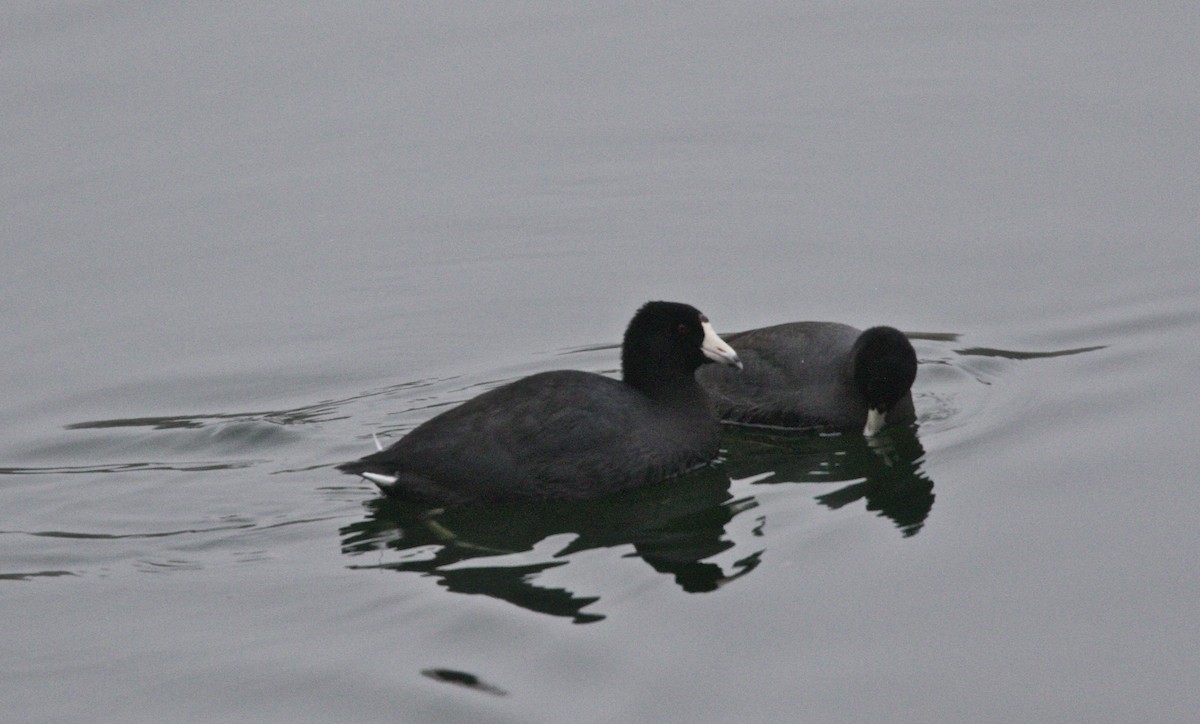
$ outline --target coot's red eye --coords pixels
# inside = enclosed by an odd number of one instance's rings
[[[680,323],[678,327],[678,333],[682,335],[688,333],[688,325]]]

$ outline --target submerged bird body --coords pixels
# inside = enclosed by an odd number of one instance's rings
[[[718,452],[719,424],[693,372],[707,360],[738,364],[736,353],[713,333],[704,316],[690,306],[653,301],[642,308],[627,329],[622,354],[623,381],[588,372],[564,370],[536,374],[493,389],[420,425],[387,449],[338,468],[374,480],[385,493],[401,499],[444,505],[456,505],[518,499],[583,499],[653,483],[711,460]]]
[[[845,324],[826,322],[794,322],[727,335],[730,344],[736,345],[745,366],[744,372],[732,376],[719,369],[707,368],[698,371],[697,378],[710,396],[720,418],[733,423],[794,428],[822,427],[843,430],[860,430],[871,436],[884,425],[911,421],[915,416],[910,389],[918,367],[915,352],[904,334],[890,327],[874,327],[864,332]]]

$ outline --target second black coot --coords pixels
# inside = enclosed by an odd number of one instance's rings
[[[706,361],[741,367],[735,351],[716,335],[706,317],[689,304],[649,301],[636,313],[625,333],[621,352],[622,381],[589,372],[563,370],[540,373],[497,387],[423,423],[388,448],[338,468],[371,480],[386,494],[403,500],[440,505],[459,505],[523,499],[585,499],[656,482],[711,460],[719,453],[719,423],[694,373]]]
[[[861,331],[846,324],[827,322],[794,322],[726,335],[726,339],[737,348],[746,369],[737,375],[728,375],[717,369],[698,370],[697,378],[709,394],[720,418],[734,423],[792,428],[822,427],[843,430],[860,430],[867,436],[876,434],[884,425],[913,421],[915,414],[910,390],[917,371],[917,356],[907,336],[892,327],[880,326]]]

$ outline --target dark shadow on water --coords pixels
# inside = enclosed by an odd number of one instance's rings
[[[421,670],[421,674],[433,680],[496,696],[506,696],[507,692],[484,681],[474,674],[457,670],[441,668]]]
[[[571,555],[587,550],[628,546],[658,572],[673,576],[679,586],[689,592],[709,591],[752,570],[758,563],[757,553],[737,561],[729,574],[718,565],[704,560],[735,546],[725,538],[725,525],[736,515],[755,503],[731,499],[728,476],[718,467],[711,467],[653,486],[593,501],[528,503],[424,513],[382,497],[367,501],[368,517],[341,530],[343,553],[356,555],[384,549],[406,554],[398,561],[353,566],[416,572],[438,577],[440,584],[455,592],[487,595],[541,613],[572,618],[577,624],[598,621],[605,617],[582,611],[599,597],[580,596],[565,589],[540,587],[535,580],[542,571],[568,564]],[[518,561],[497,559],[531,551],[543,540],[566,533],[575,537],[552,554],[551,560]],[[469,560],[491,558],[490,565],[468,565]]]
[[[976,347],[954,350],[958,355],[965,356],[996,357],[1006,359],[1021,360],[1044,359],[1076,355],[1105,349],[1107,345],[1099,345],[1079,348],[1061,350],[1038,352],[1006,350],[982,347]]]
[[[342,552],[355,560],[351,568],[394,570],[428,575],[451,592],[486,595],[532,611],[588,624],[606,617],[589,609],[602,597],[546,585],[538,579],[548,570],[568,565],[576,554],[595,549],[624,548],[688,593],[711,592],[754,571],[770,542],[764,520],[738,535],[728,524],[740,514],[761,508],[753,495],[733,495],[730,480],[754,479],[754,485],[786,483],[848,483],[814,499],[833,511],[862,501],[866,508],[891,521],[905,538],[917,534],[933,507],[933,484],[922,472],[924,452],[913,428],[897,427],[869,442],[858,435],[828,435],[732,428],[726,434],[727,457],[723,462],[650,487],[593,501],[575,502],[542,502],[442,511],[421,511],[383,497],[367,500],[365,519],[341,528]]]
[[[0,573],[0,581],[29,581],[42,578],[75,577],[77,574],[71,571],[59,570],[44,571],[23,573]]]
[[[891,520],[906,538],[920,531],[934,504],[933,483],[923,472],[925,453],[914,426],[893,426],[871,440],[860,435],[780,431],[735,426],[725,435],[728,454],[726,468],[734,479],[758,475],[755,485],[806,482],[850,482],[845,486],[815,497],[818,502],[834,511],[862,500],[867,510]]]
[[[114,473],[167,471],[184,472],[204,472],[239,469],[251,467],[254,462],[223,462],[176,464],[160,462],[144,462],[65,466],[31,467],[0,467],[0,475],[50,475]]]

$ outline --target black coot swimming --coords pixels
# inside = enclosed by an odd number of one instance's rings
[[[864,435],[874,435],[885,425],[912,421],[915,415],[910,389],[917,372],[917,357],[905,334],[886,325],[861,331],[851,326],[829,322],[795,322],[757,329],[725,336],[738,350],[746,369],[737,375],[725,374],[723,370],[706,368],[697,372],[698,381],[706,389],[721,419],[734,423],[795,428],[822,427],[844,430],[862,430]]]
[[[626,329],[622,347],[622,381],[589,372],[563,370],[540,373],[497,387],[425,422],[386,449],[338,467],[345,472],[359,474],[377,484],[384,493],[403,500],[447,506],[525,499],[585,499],[652,483],[712,460],[718,453],[720,425],[694,372],[708,360],[740,368],[739,356],[713,330],[706,317],[690,305],[657,301],[642,305]]]

